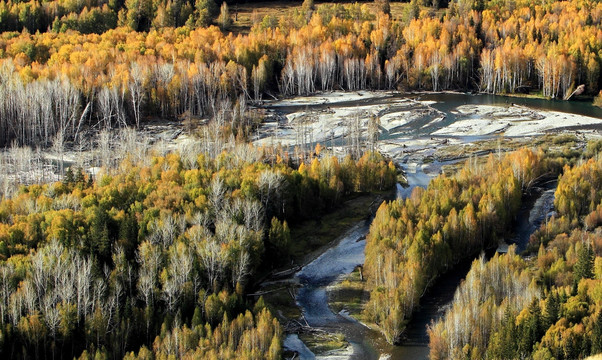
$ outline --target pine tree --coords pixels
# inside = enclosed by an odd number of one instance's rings
[[[97,256],[102,261],[110,259],[111,251],[111,243],[109,238],[108,221],[109,216],[107,214],[101,207],[96,207],[94,210],[94,214],[91,221],[90,228],[90,232],[89,253]]]
[[[583,278],[593,278],[594,257],[594,253],[592,248],[589,244],[585,244],[578,250],[578,259],[574,269],[575,282],[577,283]]]
[[[198,305],[195,309],[192,319],[191,324],[192,327],[196,327],[203,324],[202,319],[202,310]]]
[[[560,309],[559,298],[557,292],[551,292],[546,299],[545,304],[545,310],[544,319],[546,327],[550,327],[558,321],[559,317]]]
[[[509,306],[507,306],[504,315],[503,320],[502,327],[500,331],[500,339],[501,337],[500,348],[497,352],[499,358],[506,359],[510,359],[515,358],[515,353],[517,337],[517,333],[514,318],[515,318],[511,311]]]
[[[68,184],[72,184],[75,180],[75,178],[72,170],[71,167],[68,167],[63,178],[63,183]]]
[[[596,316],[595,321],[593,327],[593,331],[591,340],[592,342],[592,346],[591,348],[592,354],[597,354],[602,352],[602,311],[599,311]]]
[[[542,334],[541,311],[538,303],[538,299],[534,299],[529,306],[528,311],[528,317],[520,324],[518,333],[520,334],[520,339],[518,345],[519,354],[522,357],[531,354],[534,344],[540,339]]]
[[[195,5],[196,11],[195,10],[196,20],[196,26],[205,27],[211,24],[211,20],[218,14],[218,9],[217,5],[214,0],[198,0]]]

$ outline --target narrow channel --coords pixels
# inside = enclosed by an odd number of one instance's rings
[[[297,304],[302,311],[304,318],[310,326],[334,333],[343,333],[351,345],[353,352],[347,358],[354,359],[377,359],[381,358],[402,359],[428,359],[428,337],[426,329],[429,324],[443,316],[446,306],[452,301],[455,291],[470,269],[471,260],[460,263],[437,280],[421,300],[421,307],[413,314],[412,319],[408,324],[401,346],[393,346],[385,342],[381,334],[342,314],[334,314],[329,307],[326,287],[343,275],[350,273],[358,265],[364,262],[365,237],[369,229],[369,221],[361,221],[339,239],[337,245],[325,251],[322,255],[294,275],[301,285],[296,298]],[[520,251],[526,247],[529,237],[550,214],[553,204],[553,198],[556,185],[554,180],[533,189],[532,194],[524,199],[515,227],[514,235],[508,242],[516,243]],[[433,173],[425,173],[422,167],[416,167],[413,172],[406,169],[406,174],[411,185],[407,188],[398,187],[398,197],[407,198],[414,186],[426,186]],[[287,335],[284,345],[289,350],[296,351],[301,359],[312,359],[316,356],[306,347],[296,334]]]
[[[428,359],[428,339],[426,328],[429,324],[443,316],[446,306],[451,302],[456,289],[469,270],[472,261],[468,260],[459,264],[437,279],[421,300],[421,306],[413,315],[406,328],[402,346],[392,346],[385,342],[381,334],[368,328],[343,314],[335,314],[329,309],[326,288],[342,276],[349,273],[364,261],[365,236],[369,229],[369,222],[361,222],[335,241],[335,245],[293,276],[301,284],[296,301],[309,325],[331,332],[343,333],[351,345],[353,354],[329,357],[333,359],[353,358],[360,359],[376,359],[389,357],[393,359]],[[402,163],[410,187],[397,186],[397,196],[401,198],[408,197],[415,186],[426,186],[432,177],[438,175],[443,164],[436,161],[428,164],[412,164],[429,153],[434,154],[435,148],[422,153],[417,157],[411,155],[421,146],[394,142],[400,139],[427,140],[433,141],[433,132],[457,121],[455,109],[459,106],[466,104],[507,106],[520,105],[530,108],[565,112],[597,117],[602,117],[602,110],[593,106],[570,102],[560,102],[513,98],[492,95],[442,94],[384,94],[380,97],[331,103],[318,103],[281,106],[271,109],[281,117],[297,111],[329,111],[342,107],[387,104],[393,99],[408,98],[429,103],[435,111],[427,111],[407,122],[382,132],[382,140],[393,146],[396,160]],[[514,235],[506,241],[517,244],[518,253],[527,247],[530,236],[549,215],[553,204],[556,181],[551,181],[534,188],[531,195],[525,196],[514,226]],[[316,357],[294,333],[285,338],[284,347],[298,353],[301,359],[312,359]],[[456,136],[455,140],[465,144],[480,140],[491,139],[492,135],[480,136]],[[398,111],[393,108],[386,108],[379,116]],[[330,145],[344,145],[343,139],[334,139]],[[403,111],[410,110],[414,104],[403,104]],[[503,252],[507,250],[507,246],[501,246],[498,251]]]

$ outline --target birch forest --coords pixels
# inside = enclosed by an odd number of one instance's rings
[[[440,321],[433,324],[430,329],[430,359],[464,358],[479,359],[500,359],[517,358],[540,359],[579,359],[602,352],[602,310],[600,306],[600,293],[602,274],[601,239],[600,232],[602,209],[600,194],[596,189],[601,180],[600,171],[602,164],[597,157],[565,168],[559,180],[554,203],[557,213],[530,237],[531,256],[525,259],[518,256],[511,250],[508,254],[498,255],[488,261],[483,258],[475,260],[467,277],[455,295],[451,306]]]
[[[392,135],[412,121],[423,129],[451,119],[419,97],[426,93],[450,91],[531,97],[565,105],[574,96],[585,103],[602,102],[602,2],[595,0],[436,0],[336,2],[256,2],[197,0],[0,0],[0,359],[279,359],[300,353],[285,349],[287,309],[273,306],[258,285],[283,272],[293,271],[281,289],[306,286],[295,275],[316,253],[334,245],[334,241],[319,243],[293,236],[303,226],[330,226],[327,216],[345,214],[351,201],[364,197],[372,199],[352,220],[372,223],[351,247],[365,240],[365,264],[358,263],[363,297],[356,305],[363,320],[390,344],[401,344],[407,325],[435,280],[462,262],[477,258],[443,315],[428,326],[430,359],[579,359],[602,352],[602,141],[558,153],[549,146],[526,146],[518,140],[506,149],[474,151],[482,157],[468,155],[470,139],[432,134],[429,153],[419,165],[438,162],[435,146],[454,145],[454,172],[438,170],[427,187],[416,187],[409,197],[391,200],[416,143],[396,143]],[[542,178],[558,179],[553,215],[532,234],[524,254],[511,247],[506,254],[478,255],[508,236],[526,196]],[[279,100],[302,108],[304,97],[319,94],[326,99],[285,130],[296,142],[267,146],[258,130],[271,121],[277,131],[286,117],[269,106]],[[350,112],[330,108],[333,93],[346,93],[348,103],[372,100],[371,108]],[[295,292],[288,289],[287,300],[297,307],[296,328],[324,335],[305,320]],[[331,133],[330,147],[312,140],[316,133]],[[386,97],[366,99],[364,90],[387,90]],[[170,137],[155,136],[157,127],[175,125]],[[382,102],[394,99],[398,118],[389,115]],[[539,122],[536,112],[516,108],[514,113]]]
[[[576,91],[594,96],[600,91],[600,67],[602,3],[589,0],[553,1],[509,1],[453,0],[446,4],[413,0],[394,19],[387,1],[374,4],[314,4],[309,0],[286,17],[255,15],[249,31],[229,32],[233,16],[227,5],[220,14],[219,5],[211,0],[185,1],[160,1],[138,0],[99,2],[1,0],[0,5],[0,84],[0,144],[49,144],[57,134],[75,139],[83,125],[105,128],[139,124],[153,117],[170,118],[209,116],[234,121],[234,128],[241,126],[230,108],[236,104],[260,101],[271,96],[309,94],[319,91],[373,89],[428,90],[438,91],[456,89],[495,93],[534,92],[544,97],[563,99]]]
[[[282,353],[282,328],[261,299],[254,301],[248,294],[256,274],[279,264],[275,258],[287,259],[291,245],[289,225],[310,217],[315,218],[336,206],[350,193],[391,188],[397,171],[378,154],[367,153],[357,161],[348,158],[340,164],[336,158],[313,159],[310,164],[290,167],[286,158],[271,163],[271,154],[247,144],[240,144],[213,157],[201,150],[200,141],[181,150],[162,154],[151,148],[139,161],[129,157],[92,179],[91,175],[69,170],[60,182],[22,187],[18,194],[0,201],[0,355],[8,357],[37,358],[166,358],[171,357],[235,359],[279,359]],[[359,174],[380,174],[376,177],[366,177]]]

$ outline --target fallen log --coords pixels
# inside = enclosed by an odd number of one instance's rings
[[[289,276],[293,274],[301,269],[301,266],[298,265],[293,267],[292,268],[277,272],[274,273],[273,272],[272,277],[277,278]]]
[[[247,296],[260,296],[271,293],[287,289],[287,287],[282,287],[280,288],[274,289],[262,291],[257,292],[253,293],[247,294]]]

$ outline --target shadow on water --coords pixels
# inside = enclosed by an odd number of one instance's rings
[[[521,253],[527,248],[531,234],[532,234],[540,227],[542,223],[552,215],[553,209],[554,195],[557,185],[557,180],[554,179],[541,184],[534,187],[529,195],[523,199],[522,205],[517,216],[513,235],[509,240],[509,244],[516,244],[517,248],[517,253]]]

